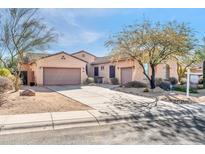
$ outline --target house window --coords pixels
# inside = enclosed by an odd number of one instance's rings
[[[99,68],[98,67],[94,67],[94,76],[99,76]]]
[[[85,57],[85,54],[82,54],[82,57]]]
[[[148,63],[144,63],[143,66],[145,70],[145,72],[148,76],[149,74],[149,67]]]
[[[104,70],[104,66],[101,66],[101,70]]]
[[[109,77],[111,78],[115,78],[115,66],[111,65],[110,64],[109,71]]]

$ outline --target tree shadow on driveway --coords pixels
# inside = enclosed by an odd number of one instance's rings
[[[108,106],[107,105],[108,111],[100,111],[104,114],[110,115],[116,118],[116,119],[120,118],[120,112],[124,112],[128,113],[131,118],[127,119],[123,119],[128,122],[124,124],[131,128],[124,131],[123,135],[128,134],[132,135],[137,144],[205,144],[205,110],[203,109],[205,106],[185,104],[176,104],[159,101],[159,103],[157,99],[153,100],[149,99],[145,101],[146,100],[134,100],[127,98],[119,96],[114,96]],[[109,124],[109,119],[107,121]],[[117,138],[118,136],[114,136]]]

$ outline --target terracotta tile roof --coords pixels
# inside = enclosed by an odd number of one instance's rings
[[[82,59],[79,58],[74,56],[75,55],[69,54],[66,52],[62,51],[57,53],[52,54],[42,53],[27,53],[24,58],[24,63],[32,63],[40,59],[41,59],[57,55],[63,53],[79,60],[83,61],[87,63],[87,62]]]
[[[82,50],[81,51],[75,52],[70,55],[74,55],[80,53],[85,53],[90,55],[94,57],[96,57],[96,56],[86,51]]]
[[[105,57],[96,57],[96,60],[90,64],[94,65],[97,64],[109,63],[110,62],[110,58],[107,56],[103,56]]]

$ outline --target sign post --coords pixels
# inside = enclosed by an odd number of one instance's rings
[[[186,96],[189,97],[189,93],[190,85],[190,69],[188,69],[187,72],[187,83]]]

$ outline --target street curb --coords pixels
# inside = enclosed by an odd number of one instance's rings
[[[88,118],[80,118],[70,119],[56,120],[52,120],[36,122],[17,123],[12,124],[2,125],[0,127],[0,135],[18,133],[20,133],[47,130],[54,130],[66,128],[73,128],[82,127],[97,126],[106,125],[122,123],[137,122],[135,121],[142,122],[152,121],[159,120],[173,120],[179,118],[179,115],[175,116],[163,116],[163,119],[159,116],[155,115],[150,118],[150,117],[136,115],[132,114],[124,115],[111,115],[95,117],[95,116],[88,112],[88,113],[92,115],[92,117]],[[194,115],[192,114],[185,114],[184,116],[180,116],[180,118],[191,118],[189,117]],[[200,115],[195,115],[198,116],[202,116]]]

